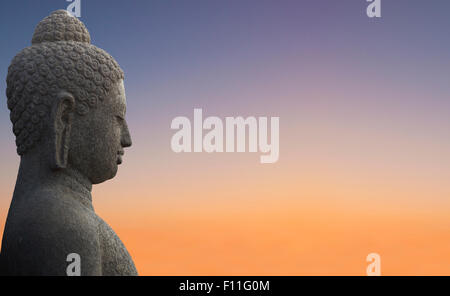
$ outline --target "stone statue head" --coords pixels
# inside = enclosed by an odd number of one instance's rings
[[[123,79],[125,74],[111,55],[90,43],[90,35],[84,24],[64,10],[54,12],[39,23],[36,28],[32,40],[32,46],[25,48],[14,57],[8,70],[7,83],[7,102],[16,139],[17,153],[23,158],[39,159],[40,165],[48,165],[51,170],[63,170],[68,169],[76,171],[88,179],[93,185],[115,177],[118,165],[122,162],[123,148],[131,146],[131,139],[125,119],[126,101]]]

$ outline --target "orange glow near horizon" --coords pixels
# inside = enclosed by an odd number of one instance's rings
[[[365,259],[368,253],[375,252],[381,255],[383,275],[393,275],[448,274],[450,263],[448,232],[450,228],[447,216],[422,212],[412,212],[406,215],[376,213],[379,209],[356,213],[352,210],[328,211],[318,208],[307,207],[300,209],[285,210],[279,209],[246,211],[214,208],[197,210],[193,209],[167,212],[139,214],[130,213],[134,222],[124,222],[124,213],[119,214],[118,223],[113,226],[126,244],[136,262],[140,274],[145,275],[365,275],[366,264]],[[105,213],[104,218],[114,222],[117,214]]]

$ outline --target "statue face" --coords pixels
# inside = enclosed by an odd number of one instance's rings
[[[118,169],[118,165],[122,163],[122,157],[124,153],[124,148],[131,146],[131,137],[125,120],[126,104],[125,88],[122,80],[115,84],[106,98],[87,114],[83,116],[75,115],[72,126],[70,141],[69,157],[68,162],[70,167],[77,170],[86,177],[94,184],[100,183],[112,178],[116,175]]]

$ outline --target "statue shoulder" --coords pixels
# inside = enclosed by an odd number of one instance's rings
[[[98,222],[93,211],[72,199],[55,195],[50,192],[41,191],[13,200],[8,216],[3,239],[2,252],[2,260],[6,267],[7,273],[12,274],[35,275],[65,275],[67,266],[71,263],[67,261],[69,255],[74,253],[80,256],[83,268],[81,271],[82,275],[90,275],[101,274],[100,247],[98,228]]]
[[[12,202],[10,211],[13,216],[16,212],[21,214],[19,217],[24,220],[23,223],[29,223],[34,225],[47,224],[56,224],[53,228],[64,227],[75,227],[86,232],[97,232],[98,222],[94,211],[92,205],[88,206],[84,203],[80,202],[80,198],[76,197],[69,193],[61,194],[61,193],[43,189],[31,193],[25,196],[18,197],[14,197]]]

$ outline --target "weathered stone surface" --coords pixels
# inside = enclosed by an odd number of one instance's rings
[[[91,195],[92,184],[98,184],[114,177],[124,154],[124,148],[131,146],[131,139],[125,119],[126,99],[123,81],[124,75],[118,64],[108,53],[90,44],[90,33],[77,18],[71,16],[64,10],[54,12],[39,23],[36,27],[31,46],[22,50],[13,60],[8,70],[7,83],[8,106],[16,140],[17,152],[21,158],[18,176],[4,231],[0,256],[0,273],[7,275],[66,275],[67,256],[72,253],[80,254],[81,261],[81,275],[137,275],[137,271],[127,250],[113,230],[94,212]]]

